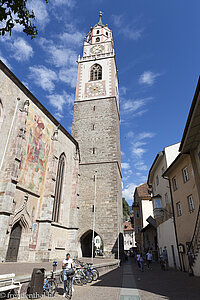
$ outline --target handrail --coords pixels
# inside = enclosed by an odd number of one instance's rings
[[[194,254],[198,243],[197,243],[200,230],[200,206],[199,204],[199,208],[198,210],[196,222],[194,231],[192,239],[189,247],[188,248],[187,254],[189,255],[189,252],[190,254],[192,250],[193,254]]]

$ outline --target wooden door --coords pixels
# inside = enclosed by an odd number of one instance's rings
[[[17,259],[19,248],[21,238],[22,228],[19,223],[16,223],[13,227],[10,236],[10,238],[7,253],[6,257],[6,261],[13,261],[11,262],[17,261]]]

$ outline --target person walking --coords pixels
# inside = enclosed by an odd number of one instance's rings
[[[70,272],[73,267],[73,261],[70,257],[70,254],[68,253],[67,252],[66,257],[63,261],[62,265],[64,278],[64,292],[63,297],[69,296],[71,299],[71,292],[73,291],[66,291],[67,287],[67,283],[68,277]]]
[[[140,268],[140,255],[141,254],[137,253],[136,258],[137,263],[139,270]]]
[[[140,255],[140,261],[139,259],[140,263],[140,269],[143,273],[144,271],[144,263],[142,253]]]
[[[146,255],[147,261],[147,265],[148,269],[149,269],[152,263],[152,253],[150,251],[149,249]]]
[[[164,249],[162,253],[162,255],[165,267],[165,270],[168,270],[168,256],[166,247],[164,247]]]

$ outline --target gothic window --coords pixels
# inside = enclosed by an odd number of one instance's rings
[[[90,74],[90,81],[101,80],[102,78],[102,68],[99,64],[95,64],[91,67]]]
[[[100,42],[100,38],[98,36],[96,39],[96,42]]]
[[[59,220],[60,205],[62,193],[62,189],[64,176],[65,162],[65,155],[63,152],[60,156],[58,164],[57,174],[56,179],[55,196],[53,208],[52,219],[54,222],[58,222]]]
[[[106,32],[106,36],[108,36],[108,32]]]
[[[99,30],[97,30],[97,34],[99,34]]]

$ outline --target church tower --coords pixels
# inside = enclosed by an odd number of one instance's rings
[[[112,31],[108,27],[102,23],[102,15],[100,11],[100,20],[95,26],[91,28],[85,39],[84,43],[83,56],[78,58],[78,72],[73,121],[72,130],[72,135],[79,143],[81,159],[80,164],[79,195],[79,234],[80,248],[83,256],[91,256],[92,252],[92,238],[93,228],[102,241],[104,255],[111,257],[117,256],[118,248],[118,236],[121,236],[123,219],[122,206],[121,165],[119,113],[118,77],[116,64]]]

